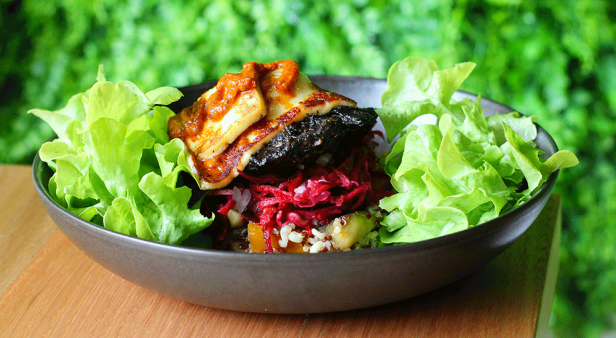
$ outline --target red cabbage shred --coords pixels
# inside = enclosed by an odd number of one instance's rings
[[[291,223],[311,233],[311,229],[327,224],[335,218],[352,212],[368,204],[378,204],[379,199],[392,194],[388,187],[389,179],[376,162],[376,157],[373,151],[365,147],[355,147],[348,158],[337,166],[329,165],[323,166],[317,165],[301,170],[289,178],[273,174],[254,176],[240,173],[249,183],[244,189],[250,189],[251,199],[242,216],[260,225],[263,232],[267,252],[274,252],[272,244],[272,230]],[[218,213],[225,214],[235,206],[230,189],[220,189],[213,194],[226,196],[228,201],[218,209]]]

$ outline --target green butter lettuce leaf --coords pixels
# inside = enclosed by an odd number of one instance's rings
[[[44,143],[41,147],[40,154],[41,160],[45,162],[49,162],[57,159],[67,155],[77,155],[77,151],[71,148],[71,145],[57,139],[52,141]]]
[[[175,187],[175,184],[169,185],[170,181],[154,173],[149,173],[144,176],[139,183],[139,187],[144,193],[156,206],[156,217],[159,221],[151,228],[157,240],[164,243],[180,243],[190,235],[203,229],[203,217],[198,209],[192,210],[193,209],[185,210],[191,196],[191,191],[187,186]],[[176,224],[182,224],[182,229],[178,228]]]
[[[59,138],[42,145],[38,155],[55,172],[49,182],[50,195],[61,205],[75,215],[111,230],[128,235],[169,244],[181,244],[183,240],[209,226],[213,219],[202,216],[198,209],[199,204],[192,207],[188,205],[191,195],[190,188],[178,186],[178,177],[182,171],[191,173],[187,159],[188,153],[183,141],[176,139],[170,141],[167,132],[167,121],[174,113],[165,105],[175,101],[181,97],[181,92],[175,88],[163,87],[145,93],[128,80],[113,83],[106,80],[100,66],[96,81],[92,88],[71,98],[66,107],[57,111],[34,109],[30,111],[50,124]]]
[[[485,118],[491,131],[495,134],[496,140],[496,144],[500,146],[506,142],[505,131],[503,124],[504,124],[511,128],[520,138],[526,142],[532,142],[537,136],[537,129],[533,127],[533,123],[539,119],[533,116],[529,117],[523,116],[516,112],[512,112],[507,114],[498,114]]]
[[[127,128],[121,123],[109,118],[101,118],[92,123],[89,130],[88,150],[92,167],[103,181],[108,190],[115,196],[120,197],[128,197],[131,193],[133,196],[138,187],[139,177],[138,172],[142,154],[144,149],[153,146],[153,140],[147,133],[140,131],[136,131],[127,136]]]
[[[398,178],[411,169],[419,169],[426,172],[430,166],[435,166],[438,154],[438,148],[442,141],[442,137],[437,127],[430,125],[423,125],[411,132],[406,136],[404,144],[404,150],[400,164],[393,176],[394,178]],[[408,151],[409,149],[413,149],[413,151]]]
[[[537,190],[547,179],[550,173],[561,168],[565,168],[570,167],[579,163],[578,159],[572,152],[565,150],[559,151],[551,156],[547,161],[539,157],[542,151],[534,147],[532,143],[525,141],[510,127],[507,124],[503,123],[506,138],[508,142],[503,146],[508,154],[512,158],[523,173],[528,183],[528,188],[529,194]]]
[[[436,116],[440,116],[445,107],[440,104],[434,104],[427,100],[422,101],[411,101],[392,106],[384,106],[379,109],[379,116],[387,133],[388,142],[391,142],[397,135],[401,133],[403,129],[417,118],[423,115],[432,114]]]
[[[436,207],[430,207],[422,208],[422,210],[417,218],[409,217],[405,217],[405,225],[392,232],[388,227],[384,227],[379,230],[379,234],[381,238],[381,242],[385,244],[406,243],[421,241],[456,232],[468,228],[467,219],[464,213],[455,208],[434,206]]]
[[[183,171],[190,173],[196,181],[197,179],[190,169],[190,166],[187,160],[189,152],[182,141],[176,138],[165,144],[156,144],[154,148],[157,161],[161,171],[161,175],[166,178],[177,180],[177,176],[176,172]],[[171,186],[175,185],[175,181],[168,183]]]
[[[440,171],[445,178],[458,178],[471,173],[475,171],[475,169],[466,159],[458,148],[454,139],[452,128],[448,128],[442,138],[437,154],[437,164]]]
[[[395,63],[390,69],[387,77],[388,87],[382,96],[382,107],[379,114],[385,128],[390,142],[398,135],[403,128],[421,115],[432,114],[439,116],[448,111],[451,98],[454,93],[475,67],[474,63],[469,62],[456,65],[453,69],[439,70],[435,62],[416,57],[409,57]]]
[[[173,111],[167,107],[161,106],[154,106],[153,109],[152,117],[149,121],[149,130],[155,138],[156,142],[163,144],[169,142],[169,137],[167,133],[167,125],[169,118],[175,115]]]
[[[109,118],[126,125],[134,119],[143,114],[147,113],[153,105],[139,88],[131,82],[123,81],[116,83],[106,81],[100,82],[99,80],[90,90],[90,94],[88,98],[88,111],[86,117],[86,125],[90,126],[94,122],[103,117]]]
[[[71,97],[68,103],[64,108],[57,111],[50,111],[38,109],[33,109],[28,112],[37,116],[49,124],[52,129],[60,139],[65,138],[67,133],[71,129],[66,127],[75,121],[80,121],[85,122],[86,113],[82,98],[88,94],[86,93],[80,93]]]
[[[182,97],[182,93],[176,88],[172,87],[160,87],[151,91],[150,91],[145,94],[148,99],[153,103],[157,105],[167,105],[174,102],[178,100]]]
[[[383,220],[379,235],[384,245],[421,241],[466,229],[494,218],[529,199],[545,182],[551,173],[558,169],[576,165],[578,161],[574,154],[568,151],[559,151],[547,160],[541,157],[542,151],[534,146],[533,141],[537,135],[534,117],[525,117],[515,112],[486,118],[480,105],[481,97],[474,100],[452,101],[452,95],[475,67],[473,63],[463,63],[449,69],[439,70],[434,62],[413,57],[394,63],[388,75],[388,88],[382,96],[383,108],[377,109],[389,141],[399,137],[382,163],[397,193],[381,200],[379,206],[389,212]],[[408,125],[419,117],[430,113],[438,118],[436,125]]]
[[[440,70],[434,61],[424,59],[417,57],[409,57],[393,64],[390,69],[387,76],[388,88],[382,95],[382,102],[383,106],[394,106],[409,101],[420,101],[429,100],[435,103],[441,103],[447,106],[451,98],[454,93],[473,70],[476,65],[471,62],[461,63],[450,69]]]
[[[133,212],[133,203],[127,198],[121,197],[114,199],[104,215],[103,220],[105,227],[108,229],[135,237],[137,236],[135,218]]]

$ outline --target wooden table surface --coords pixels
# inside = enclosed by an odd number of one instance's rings
[[[408,300],[368,309],[337,313],[296,315],[252,314],[203,307],[166,297],[132,284],[109,272],[90,259],[78,249],[58,230],[46,213],[34,189],[29,166],[0,165],[0,329],[0,337],[182,337],[189,336],[212,337],[310,337],[379,336],[438,337],[519,337],[546,336],[558,268],[561,204],[559,196],[553,195],[537,220],[523,236],[495,260],[467,277],[437,290]]]

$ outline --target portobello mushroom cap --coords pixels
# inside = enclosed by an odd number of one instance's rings
[[[377,115],[373,108],[357,108],[349,106],[336,106],[328,113],[311,115],[300,121],[287,126],[267,143],[257,152],[251,156],[249,163],[244,170],[247,173],[255,175],[269,173],[285,173],[296,169],[298,165],[313,163],[324,154],[330,154],[332,159],[341,161],[347,157],[352,146],[361,143],[363,138],[369,133],[376,123]]]

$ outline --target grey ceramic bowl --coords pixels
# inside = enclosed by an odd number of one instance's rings
[[[119,234],[82,220],[64,210],[49,197],[47,185],[51,172],[37,156],[33,165],[33,176],[36,189],[51,218],[73,243],[94,260],[110,271],[138,285],[177,299],[216,308],[253,312],[284,313],[313,313],[349,310],[380,305],[409,298],[435,289],[462,278],[485,264],[502,252],[525,232],[541,211],[556,181],[558,172],[553,173],[541,190],[523,205],[493,220],[464,231],[425,241],[393,247],[359,251],[312,254],[253,254],[196,249],[161,244]],[[381,79],[316,76],[312,80],[320,86],[355,99],[361,107],[379,107],[381,94],[386,89],[386,81]],[[183,87],[184,97],[175,107],[189,106],[212,83]],[[536,143],[548,156],[558,151],[554,140],[540,127]],[[482,104],[487,115],[509,112],[510,108],[484,98]],[[463,92],[456,92],[456,99],[476,96]]]

